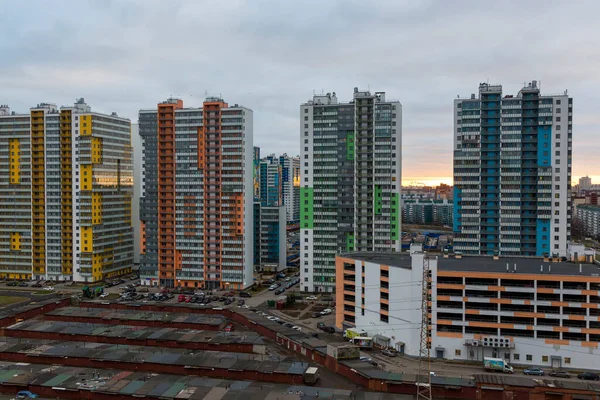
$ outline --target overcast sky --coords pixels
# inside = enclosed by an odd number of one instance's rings
[[[386,92],[388,97],[403,103],[403,183],[449,181],[452,175],[452,99],[476,92],[480,81],[503,85],[506,94],[516,94],[525,81],[538,80],[544,93],[559,93],[567,89],[574,98],[573,177],[589,174],[600,184],[600,164],[598,160],[600,116],[600,1],[396,1],[271,0],[175,1],[171,0],[21,1],[0,0],[0,103],[8,103],[14,111],[26,112],[31,106],[44,101],[66,106],[81,96],[98,112],[114,111],[136,122],[138,109],[156,107],[156,103],[172,95],[182,98],[186,106],[199,106],[206,95],[222,95],[226,102],[242,104],[255,110],[254,141],[264,153],[299,154],[299,105],[312,97],[313,91],[336,92],[341,101],[350,101],[354,87]]]

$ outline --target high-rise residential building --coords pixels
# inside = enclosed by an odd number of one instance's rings
[[[301,288],[306,291],[333,291],[335,287],[335,254],[347,251],[365,251],[388,252],[401,251],[401,104],[397,101],[386,101],[385,92],[360,91],[355,87],[352,101],[348,103],[339,103],[336,94],[317,95],[300,107],[301,134],[300,181],[300,256]]]
[[[252,284],[253,262],[253,168],[249,160],[253,159],[253,112],[236,104],[232,108],[220,98],[208,97],[201,108],[184,108],[182,100],[171,98],[157,105],[157,109],[139,111],[139,126],[144,148],[144,183],[141,201],[142,239],[141,273],[142,284],[166,287],[221,288],[242,289]]]
[[[3,211],[0,217],[0,277],[11,279],[35,279],[40,280],[94,282],[131,272],[133,265],[133,230],[131,224],[131,206],[133,190],[133,172],[130,121],[113,114],[109,115],[93,112],[81,98],[71,107],[58,108],[54,104],[42,103],[31,109],[29,114],[11,113],[7,105],[0,108],[0,206]]]
[[[291,157],[286,154],[284,154],[279,157],[279,163],[281,167],[282,204],[285,206],[287,222],[297,222],[299,219],[299,205],[297,201],[297,197],[299,193],[299,168],[300,161],[298,157]]]
[[[262,271],[268,271],[275,272],[280,271],[286,268],[286,215],[284,206],[263,206],[258,200],[254,204],[254,265]]]
[[[469,254],[488,254],[541,256],[545,254],[565,256],[570,238],[571,216],[572,116],[572,99],[567,94],[547,95],[541,93],[535,80],[520,90],[517,95],[502,95],[502,85],[480,84],[478,97],[474,94],[467,99],[454,99],[454,250]]]
[[[132,207],[132,224],[134,232],[134,264],[139,266],[141,250],[141,238],[140,215],[140,200],[143,181],[142,171],[143,167],[142,157],[143,157],[142,151],[141,138],[139,134],[139,126],[136,124],[132,124],[131,136],[132,140],[133,162],[134,183]]]
[[[260,199],[260,147],[254,145],[253,152],[253,179],[254,195],[254,199],[256,200]]]
[[[282,204],[282,183],[281,179],[282,173],[282,169],[278,158],[273,154],[272,154],[261,159],[260,166],[260,201],[263,206],[278,206]]]

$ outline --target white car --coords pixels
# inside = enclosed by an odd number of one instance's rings
[[[332,313],[332,310],[328,308],[323,310],[322,310],[320,314],[323,315],[328,315]]]
[[[305,298],[307,299],[305,300],[316,300],[318,299],[317,296],[310,296]]]
[[[50,286],[46,287],[44,287],[43,290],[48,291],[53,291],[54,289],[54,287]]]
[[[274,322],[278,320],[279,320],[279,318],[274,316],[268,316],[267,319]]]
[[[293,326],[292,329],[299,331],[301,331],[301,327],[297,326]]]
[[[105,298],[109,296],[109,293],[102,293],[100,296],[100,298]]]
[[[285,279],[286,283],[287,282],[291,281],[291,278],[287,277]]]

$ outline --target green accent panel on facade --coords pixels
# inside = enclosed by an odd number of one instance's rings
[[[301,187],[300,190],[300,229],[313,229],[313,188]]]
[[[354,234],[352,233],[347,233],[346,236],[346,251],[350,252],[353,251],[354,251],[354,243],[355,245],[354,238]]]
[[[383,214],[382,213],[382,190],[380,186],[379,185],[375,185],[374,190],[374,214],[379,215]]]
[[[399,193],[393,193],[391,197],[390,214],[391,215],[390,228],[391,240],[400,240],[400,213],[401,207]]]
[[[355,137],[354,132],[348,132],[346,136],[347,154],[347,160],[354,160],[355,156]]]

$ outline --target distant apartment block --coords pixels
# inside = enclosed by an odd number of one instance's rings
[[[454,229],[455,233],[454,250],[466,254],[543,256],[544,254],[565,256],[570,238],[571,220],[572,115],[572,99],[566,94],[542,94],[535,80],[521,89],[516,96],[503,94],[501,85],[480,84],[478,97],[474,93],[470,98],[454,100]]]
[[[402,109],[399,101],[387,100],[384,92],[360,91],[355,87],[352,100],[347,103],[339,102],[335,93],[314,96],[312,100],[300,106],[300,135],[301,145],[300,168],[300,256],[301,288],[306,291],[333,291],[335,287],[335,257],[337,253],[354,250],[384,252],[400,251],[401,247],[401,121]]]
[[[220,98],[208,97],[201,108],[184,108],[182,100],[171,98],[158,104],[157,108],[139,111],[139,126],[144,148],[144,183],[140,205],[142,225],[142,251],[140,271],[143,284],[166,287],[221,288],[242,289],[252,284],[253,262],[253,165],[248,161],[253,159],[253,112],[239,105],[230,106]]]
[[[262,271],[280,271],[286,268],[286,215],[284,206],[263,206],[258,201],[254,203],[254,265]]]
[[[282,205],[283,200],[282,197],[282,183],[281,179],[282,173],[282,169],[278,158],[273,154],[261,159],[260,164],[260,201],[263,206],[277,206]]]
[[[403,199],[402,206],[402,220],[404,224],[436,225],[443,226],[453,226],[453,203],[446,200],[423,200]]]
[[[32,108],[28,114],[12,113],[7,106],[0,106],[0,206],[3,211],[0,216],[0,278],[94,282],[132,272],[134,253],[132,218],[133,173],[130,120],[118,117],[114,112],[110,115],[93,112],[82,98],[71,107],[61,107],[48,103],[42,103]]]
[[[596,205],[586,204],[581,204],[576,207],[576,217],[583,226],[583,231],[585,235],[596,238],[600,237],[600,206]]]

